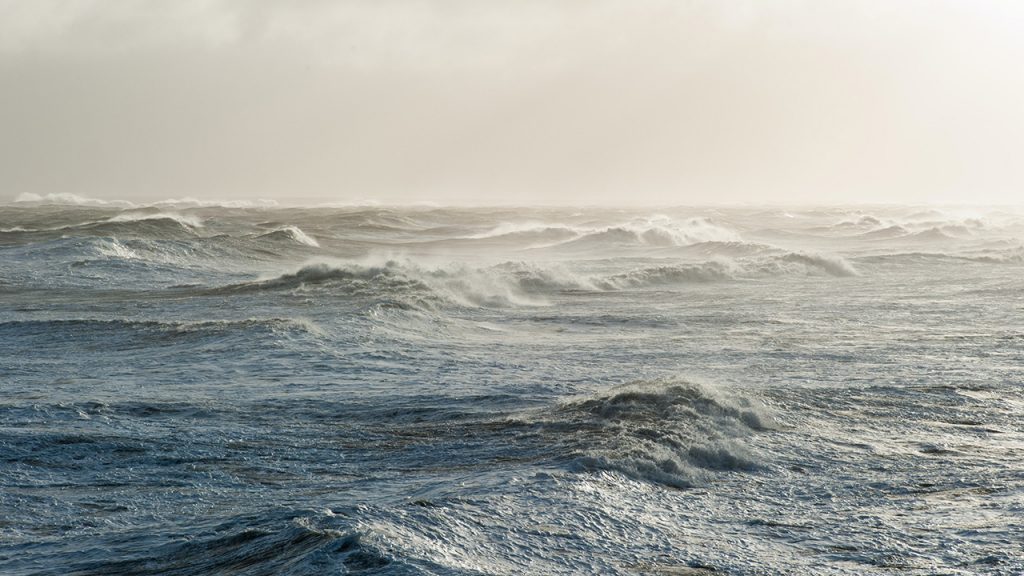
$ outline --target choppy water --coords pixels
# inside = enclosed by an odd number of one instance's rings
[[[278,208],[165,203],[151,207],[23,202],[0,207],[0,574],[26,574],[1019,574],[1024,568],[1024,212],[897,208],[600,210],[592,209]]]

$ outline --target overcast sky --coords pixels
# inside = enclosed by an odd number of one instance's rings
[[[0,0],[0,201],[26,194],[70,193],[110,199],[149,200],[189,196],[204,199],[270,198],[381,202],[682,204],[744,202],[1023,202],[1024,194],[1024,1],[811,0],[398,0],[273,2],[260,0]]]

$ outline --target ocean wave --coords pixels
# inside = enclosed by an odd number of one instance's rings
[[[843,257],[801,253],[784,253],[760,258],[741,260],[718,260],[696,263],[677,263],[639,268],[626,272],[606,276],[578,274],[561,265],[520,262],[509,262],[481,268],[452,264],[428,267],[407,261],[390,260],[380,264],[348,263],[312,263],[292,272],[275,277],[234,284],[212,289],[207,292],[221,294],[273,290],[330,290],[354,297],[377,298],[395,298],[413,307],[429,306],[429,302],[445,302],[474,307],[499,307],[547,305],[549,296],[578,291],[611,291],[655,287],[698,282],[711,282],[763,277],[794,275],[857,276],[857,270]]]
[[[776,276],[806,276],[823,275],[839,277],[848,277],[860,275],[851,263],[842,257],[798,252],[791,252],[750,259],[721,259],[698,263],[680,263],[638,268],[594,281],[594,285],[605,290],[632,289],[690,283],[702,283]]]
[[[796,265],[798,269],[802,268],[805,274],[812,274],[818,271],[822,271],[831,276],[844,277],[859,276],[858,271],[844,258],[839,256],[798,252],[790,252],[766,263],[761,269],[775,270],[781,268],[791,271],[793,267],[787,265]]]
[[[560,243],[579,237],[583,233],[578,229],[563,225],[539,223],[503,223],[488,231],[483,233],[457,238],[456,240],[463,242],[475,241],[491,244],[508,244],[515,247],[530,248],[542,247]]]
[[[596,285],[606,290],[616,290],[657,286],[680,283],[717,281],[735,279],[739,269],[734,263],[722,261],[693,264],[680,264],[640,268],[627,272],[613,275],[598,281]]]
[[[578,236],[556,246],[560,248],[591,249],[609,248],[654,247],[658,248],[687,246],[705,242],[741,242],[742,238],[735,232],[716,224],[707,218],[693,218],[680,222],[665,218],[652,218],[632,222],[622,225],[596,229],[582,229],[577,231]]]
[[[72,193],[49,193],[45,194],[27,193],[21,193],[14,200],[14,204],[32,204],[64,206],[119,207],[126,208],[153,207],[214,208],[218,207],[227,208],[273,208],[280,205],[276,200],[268,199],[246,200],[201,200],[191,197],[186,197],[175,199],[166,199],[149,202],[135,202],[124,200],[109,200],[90,197]]]
[[[167,342],[183,339],[208,338],[217,338],[234,333],[242,336],[298,334],[320,337],[325,333],[315,322],[300,318],[255,318],[236,320],[171,321],[140,319],[111,319],[77,318],[79,319],[15,320],[0,322],[0,334],[21,338],[35,338],[50,340],[57,336],[61,338],[69,336],[86,338],[91,337],[114,339],[114,334],[119,334],[129,341],[132,347],[152,345],[154,341]]]
[[[906,228],[900,225],[893,224],[893,225],[883,227],[874,229],[861,233],[856,237],[863,239],[888,239],[897,238],[909,235],[911,232]]]
[[[100,238],[94,245],[96,251],[99,255],[111,258],[128,259],[139,259],[140,257],[138,253],[127,246],[117,239],[109,238]]]
[[[1024,263],[1024,247],[1018,246],[1010,248],[987,250],[972,250],[960,252],[925,252],[921,251],[901,252],[863,256],[857,258],[857,262],[886,263],[916,263],[923,264],[944,261],[955,261],[994,264],[1017,264]]]
[[[359,533],[331,514],[310,513],[285,513],[276,519],[265,518],[259,519],[241,518],[226,522],[181,541],[142,547],[131,541],[111,559],[75,562],[69,566],[73,573],[83,575],[130,574],[269,574],[292,575],[319,573],[378,573],[394,561],[385,552],[363,542]]]
[[[521,290],[519,282],[509,275],[495,274],[488,269],[476,269],[464,266],[426,268],[413,263],[391,260],[379,265],[348,263],[336,264],[318,263],[307,265],[295,272],[268,279],[231,285],[216,289],[210,292],[223,293],[274,290],[303,290],[322,289],[339,291],[348,296],[375,299],[392,299],[414,308],[432,308],[434,303],[443,302],[472,307],[506,307],[520,305],[541,305],[547,303]]]
[[[59,205],[82,206],[106,206],[129,207],[135,206],[134,203],[126,201],[111,201],[83,196],[71,193],[50,193],[41,195],[33,193],[21,193],[15,198],[14,203],[19,204],[36,204]]]
[[[534,294],[550,294],[558,292],[599,290],[599,286],[594,280],[586,276],[574,273],[564,266],[552,264],[544,265],[528,262],[506,262],[492,267],[490,272],[506,276],[507,281],[513,282],[518,288],[527,293]]]
[[[943,242],[955,239],[952,235],[942,228],[938,227],[932,227],[905,236],[903,239],[926,242]]]
[[[193,215],[187,215],[174,212],[122,212],[100,223],[114,223],[131,222],[154,221],[172,221],[182,226],[194,228],[202,227],[203,223],[201,219]]]
[[[308,235],[297,226],[289,225],[278,228],[270,232],[259,235],[258,238],[280,241],[288,241],[312,247],[320,247],[320,244],[313,238]]]
[[[156,207],[169,206],[173,207],[222,208],[274,208],[280,206],[276,200],[268,199],[242,200],[202,200],[191,197],[184,197],[175,199],[166,199],[154,202],[147,205]]]
[[[24,235],[29,241],[40,236],[63,237],[71,235],[92,235],[101,234],[133,236],[143,235],[156,239],[165,238],[169,234],[179,237],[182,232],[189,235],[195,235],[195,229],[203,227],[202,220],[196,216],[162,212],[123,212],[107,218],[68,222],[49,227],[32,227],[18,226],[0,229],[0,233],[15,235]]]
[[[754,453],[742,442],[752,434],[775,428],[775,421],[765,408],[745,398],[728,395],[701,385],[679,380],[634,383],[618,387],[597,396],[563,402],[542,424],[561,434],[574,434],[569,446],[573,451],[570,468],[585,472],[604,470],[617,472],[631,478],[678,488],[687,488],[707,481],[713,472],[753,471],[762,467]]]
[[[699,255],[707,258],[720,257],[734,258],[739,257],[747,257],[755,255],[775,252],[779,249],[763,243],[743,241],[703,241],[685,247],[676,253],[688,256]]]

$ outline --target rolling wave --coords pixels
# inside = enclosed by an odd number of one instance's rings
[[[378,573],[394,561],[378,549],[362,542],[360,533],[351,529],[332,515],[296,512],[282,514],[276,518],[253,519],[241,518],[221,524],[185,540],[161,545],[136,548],[130,543],[118,552],[117,559],[78,562],[70,567],[73,573],[81,575],[134,574],[198,575],[203,574],[268,574],[295,575],[330,572],[345,573]]]
[[[287,241],[312,247],[320,247],[320,244],[313,238],[308,235],[297,226],[288,225],[258,236],[259,238],[280,241]]]
[[[707,481],[714,472],[753,471],[762,467],[753,452],[742,442],[753,433],[775,428],[774,420],[763,407],[745,398],[732,397],[704,386],[680,380],[634,382],[595,396],[565,402],[551,413],[538,416],[537,423],[560,437],[570,451],[568,455],[573,469],[586,472],[606,470],[620,473],[632,478],[678,488],[688,488]]]
[[[375,299],[396,299],[402,304],[414,307],[432,307],[432,303],[444,302],[471,307],[506,307],[518,305],[540,305],[546,303],[525,293],[506,277],[489,273],[486,269],[475,269],[459,266],[448,268],[426,268],[410,263],[403,263],[391,260],[380,265],[367,265],[351,263],[334,265],[323,263],[310,264],[296,271],[273,278],[231,285],[209,291],[217,294],[274,290],[300,291],[326,290],[352,297]]]
[[[306,319],[275,318],[236,320],[172,321],[157,320],[101,319],[81,318],[77,319],[33,320],[15,320],[0,322],[0,333],[19,338],[45,338],[54,334],[60,334],[82,338],[109,336],[115,332],[123,334],[138,345],[145,345],[147,340],[169,341],[173,339],[214,338],[237,333],[242,335],[263,334],[304,334],[319,337],[325,333],[314,323]]]
[[[577,237],[558,244],[558,248],[595,250],[605,248],[620,248],[653,247],[659,248],[688,246],[705,242],[742,242],[740,236],[735,232],[718,225],[706,218],[692,218],[678,223],[666,218],[655,218],[601,229],[588,229],[576,230]]]
[[[479,268],[456,264],[427,267],[408,261],[390,260],[378,265],[358,263],[315,263],[304,266],[297,271],[270,278],[239,283],[206,290],[211,294],[220,294],[271,291],[302,291],[323,290],[361,298],[396,298],[415,308],[431,301],[474,307],[536,306],[548,304],[550,296],[581,291],[611,291],[660,287],[697,282],[701,283],[789,275],[805,276],[810,275],[848,277],[860,274],[851,264],[841,257],[800,253],[786,253],[767,257],[744,260],[724,260],[644,267],[606,276],[574,273],[564,266],[521,262],[510,262]]]

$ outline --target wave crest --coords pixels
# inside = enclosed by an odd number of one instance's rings
[[[165,220],[174,222],[182,226],[195,228],[202,227],[203,224],[201,219],[193,215],[187,215],[174,212],[123,212],[106,220],[105,222],[115,223],[128,222],[155,221]]]
[[[775,428],[774,420],[765,409],[744,398],[730,396],[690,382],[671,380],[628,384],[591,398],[569,401],[559,407],[555,415],[560,424],[550,423],[565,431],[575,430],[576,453],[571,466],[580,471],[615,471],[633,479],[653,482],[677,488],[687,488],[703,482],[714,472],[754,471],[762,467],[753,452],[741,441],[753,434]]]
[[[392,260],[380,265],[315,263],[303,267],[297,271],[271,279],[232,285],[214,291],[219,292],[237,292],[267,290],[304,290],[319,289],[340,291],[347,296],[366,298],[396,300],[398,304],[416,307],[432,307],[432,303],[443,302],[472,307],[507,307],[519,305],[542,305],[547,303],[524,291],[520,280],[509,274],[494,273],[495,269],[476,269],[463,266],[454,266],[447,268],[426,268],[413,264]]]
[[[298,227],[293,225],[287,225],[267,233],[259,235],[260,238],[278,241],[288,241],[312,247],[320,247],[320,244],[313,238],[308,235]]]

